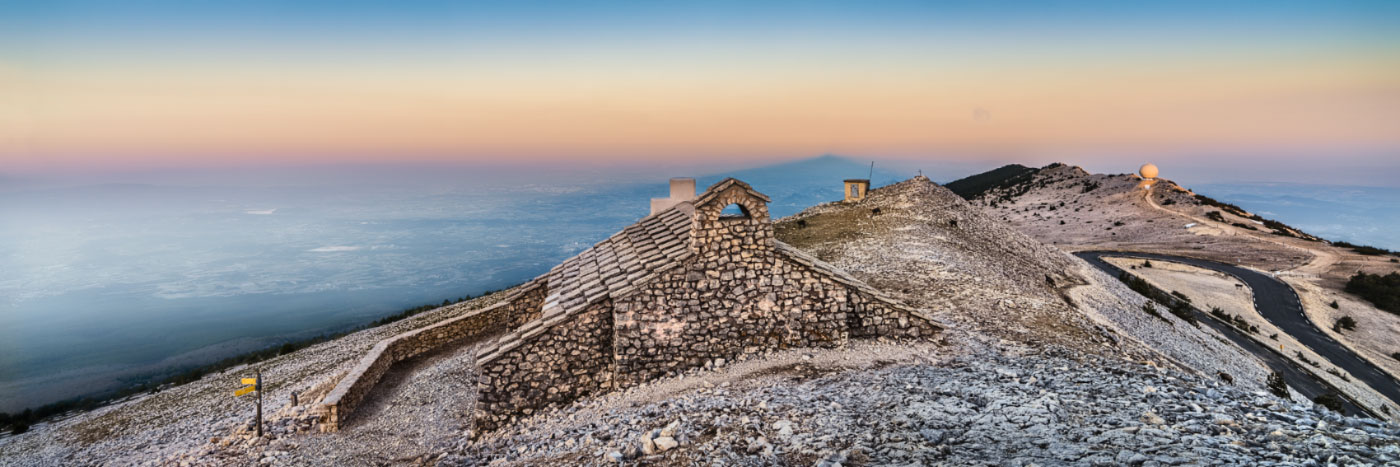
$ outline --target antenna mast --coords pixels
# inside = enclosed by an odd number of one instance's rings
[[[870,169],[867,180],[868,180],[873,177],[873,168],[875,163],[873,160],[870,167]]]

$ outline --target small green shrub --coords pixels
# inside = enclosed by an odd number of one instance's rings
[[[1211,211],[1206,213],[1206,217],[1214,221],[1222,223],[1227,223],[1227,221],[1219,211]]]
[[[1249,325],[1247,321],[1243,317],[1239,315],[1234,315],[1232,318],[1232,324],[1238,328],[1246,331]]]
[[[1344,330],[1351,331],[1355,330],[1357,324],[1355,320],[1349,316],[1342,316],[1335,321],[1333,328],[1334,332],[1340,333]]]
[[[1342,413],[1343,411],[1343,405],[1341,399],[1333,392],[1329,392],[1318,396],[1312,400],[1313,402],[1335,412]]]
[[[1189,302],[1183,301],[1178,301],[1169,307],[1169,311],[1174,315],[1191,325],[1199,328],[1199,325],[1197,319]]]
[[[1170,320],[1166,319],[1163,315],[1160,314],[1152,302],[1145,302],[1142,306],[1142,311],[1163,321],[1169,323],[1167,324],[1172,324]]]
[[[1153,267],[1150,261],[1148,260],[1144,260],[1143,264],[1142,262],[1142,267],[1146,268],[1150,268]]]
[[[1132,275],[1123,270],[1119,277],[1120,281],[1124,282],[1129,288],[1157,303],[1165,304],[1170,312],[1193,326],[1200,327],[1198,322],[1189,303],[1178,299],[1152,285],[1145,280]],[[1171,325],[1175,324],[1161,315],[1153,305],[1151,301],[1143,305],[1143,311],[1164,320]],[[1148,261],[1142,267],[1151,267]]]
[[[1332,308],[1335,309],[1339,309],[1339,305],[1338,301],[1334,300],[1328,305]]]
[[[1212,307],[1209,313],[1214,316],[1224,321],[1228,322],[1231,320],[1230,315],[1225,312],[1219,307]]]
[[[1271,393],[1286,400],[1291,400],[1291,398],[1286,384],[1281,374],[1277,372],[1273,372],[1267,377],[1266,384]]]

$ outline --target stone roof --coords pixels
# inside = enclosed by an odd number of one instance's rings
[[[547,320],[557,314],[567,315],[605,297],[626,295],[633,287],[648,283],[658,272],[678,264],[692,254],[689,243],[693,209],[691,203],[683,202],[671,208],[647,217],[554,267],[544,276],[548,290],[543,306],[543,318]]]
[[[664,211],[650,215],[560,264],[535,280],[547,288],[540,319],[529,322],[486,345],[478,361],[485,361],[516,346],[522,338],[531,338],[601,299],[625,296],[636,287],[647,283],[659,273],[679,264],[693,254],[689,244],[693,208],[691,202],[682,202]]]

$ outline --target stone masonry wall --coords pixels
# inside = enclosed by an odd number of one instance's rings
[[[548,291],[548,287],[544,286],[541,280],[541,285],[531,288],[520,294],[506,304],[504,325],[506,329],[515,329],[526,323],[540,318],[543,303]]]
[[[662,275],[632,295],[616,302],[617,356],[620,382],[625,386],[637,384],[657,377],[695,367],[717,358],[731,360],[739,355],[792,347],[831,347],[845,344],[848,338],[846,316],[851,311],[848,290],[793,263],[779,260],[770,252],[754,254],[746,260],[735,258],[694,258],[683,267]]]
[[[603,300],[591,305],[581,312],[509,347],[503,347],[478,362],[479,390],[476,404],[474,433],[493,430],[519,416],[529,416],[542,407],[570,402],[581,397],[614,389],[616,369],[613,357],[613,318],[611,301]]]
[[[772,254],[755,254],[748,258],[695,258],[683,267],[662,275],[631,296],[615,301],[617,339],[616,344],[620,387],[634,385],[660,376],[702,366],[714,359],[732,360],[740,355],[793,347],[831,347],[844,345],[851,337],[915,337],[935,335],[938,328],[923,318],[871,298],[812,269]]]
[[[703,256],[723,256],[763,250],[772,250],[774,239],[773,229],[766,204],[748,194],[746,190],[738,186],[731,186],[705,204],[695,206],[694,221],[690,237],[692,250]],[[724,208],[732,204],[739,204],[747,217],[731,218],[721,216]]]
[[[850,338],[874,338],[878,337],[899,338],[930,338],[942,330],[926,318],[873,299],[859,293],[851,293],[850,298],[852,308],[861,311],[847,315]]]

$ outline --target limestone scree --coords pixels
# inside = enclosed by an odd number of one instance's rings
[[[853,337],[930,338],[941,330],[933,321],[840,270],[775,239],[766,203],[771,200],[742,181],[730,178],[717,183],[696,198],[651,215],[559,265],[530,284],[537,288],[509,300],[526,301],[544,294],[537,313],[513,313],[508,331],[479,346],[477,363],[479,377],[474,434],[489,431],[550,405],[565,403],[587,395],[614,390],[721,360],[783,347],[840,347]]]

